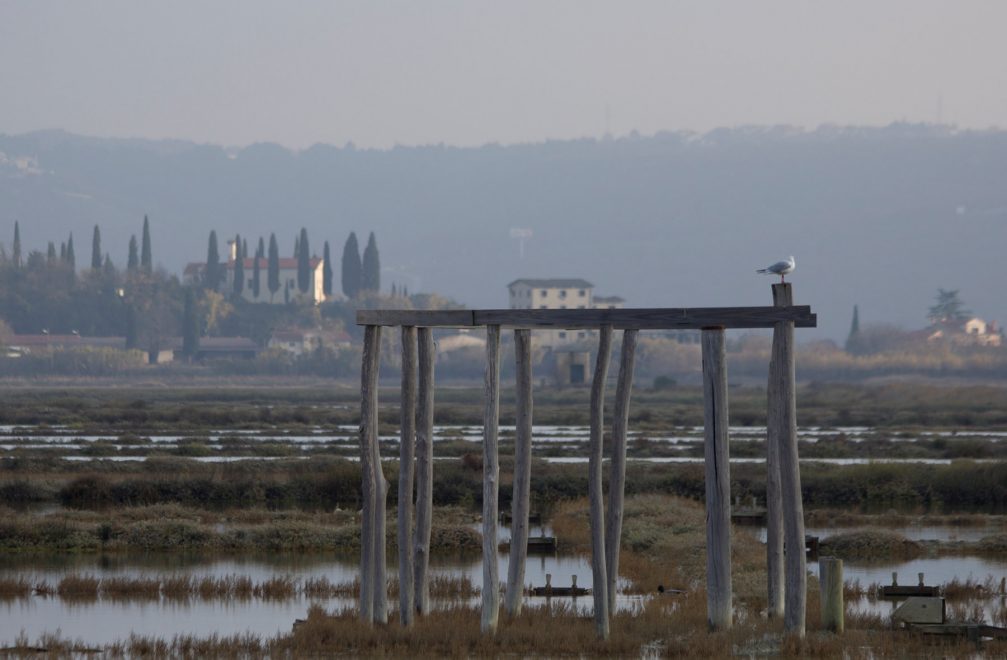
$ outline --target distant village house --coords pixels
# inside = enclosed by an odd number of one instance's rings
[[[284,304],[295,301],[304,300],[317,304],[325,301],[323,282],[324,260],[315,256],[309,260],[309,285],[306,293],[300,291],[297,284],[298,262],[297,258],[279,258],[279,289],[273,294],[268,287],[268,257],[259,258],[260,282],[258,296],[254,295],[253,274],[255,266],[255,257],[248,257],[243,260],[243,274],[246,281],[241,292],[242,299],[255,303]],[[228,262],[220,265],[224,268],[225,275],[222,287],[224,291],[233,291],[236,261],[236,244],[230,240]],[[206,262],[192,262],[187,265],[184,271],[184,280],[190,284],[199,283],[206,272]]]

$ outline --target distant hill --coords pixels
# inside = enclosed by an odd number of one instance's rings
[[[703,135],[670,133],[653,136],[472,148],[433,146],[376,151],[318,145],[297,153],[270,143],[234,149],[185,142],[89,138],[53,131],[0,137],[0,237],[9,250],[14,220],[21,220],[24,249],[40,249],[74,231],[78,263],[89,261],[91,227],[97,222],[117,266],[125,264],[129,234],[140,232],[143,213],[151,217],[155,262],[178,273],[186,262],[204,257],[209,228],[226,238],[240,231],[250,242],[275,230],[283,253],[290,254],[296,230],[305,225],[316,254],[328,238],[336,257],[349,230],[377,232],[385,286],[403,282],[412,291],[437,291],[472,306],[507,306],[506,283],[518,277],[583,277],[595,283],[599,293],[623,295],[631,306],[769,304],[769,279],[755,275],[755,269],[790,254],[797,256],[796,301],[815,306],[822,330],[801,336],[845,338],[853,305],[859,303],[862,324],[881,321],[919,327],[938,287],[958,289],[968,306],[981,316],[1007,322],[1007,296],[1004,291],[1007,238],[1007,131],[959,132],[947,127],[897,124],[884,128],[825,127],[811,132],[783,127],[722,129]],[[521,260],[511,227],[532,228]]]

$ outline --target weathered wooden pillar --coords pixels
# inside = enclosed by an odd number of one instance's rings
[[[767,393],[767,440],[766,444],[767,462],[766,494],[767,526],[767,613],[770,618],[780,618],[784,617],[785,584],[783,507],[780,466],[780,449],[786,442],[785,436],[786,430],[780,427],[781,417],[774,409],[779,406],[780,394],[777,390],[780,382],[778,361],[774,358],[770,360]],[[777,295],[778,291],[775,285],[773,289],[775,306],[788,306],[792,303],[789,298],[789,288],[780,292],[786,294],[785,298]],[[772,355],[777,355],[780,334],[774,331]]]
[[[632,386],[638,330],[628,329],[623,332],[620,362],[612,427],[612,445],[609,484],[609,505],[606,515],[606,553],[607,589],[610,614],[615,611],[616,592],[620,555],[620,544],[623,519],[626,466],[626,454],[629,408]]]
[[[766,424],[773,427],[778,438],[780,478],[785,552],[785,598],[784,625],[785,631],[803,637],[806,629],[806,598],[807,586],[805,546],[805,533],[797,438],[794,339],[794,322],[782,321],[775,324],[768,393],[769,397],[769,419]],[[772,286],[775,306],[792,306],[791,284],[779,283]]]
[[[514,616],[520,613],[523,600],[525,568],[529,530],[533,404],[532,393],[531,330],[517,328],[514,332],[516,365],[516,427],[513,482],[511,535],[506,598],[506,609],[509,615]]]
[[[400,621],[403,626],[411,626],[414,609],[414,570],[412,541],[413,523],[414,460],[416,413],[417,377],[417,332],[414,326],[403,326],[401,330],[402,351],[400,413],[400,454],[398,487],[397,538],[399,562],[399,585]]]
[[[819,569],[822,625],[823,629],[838,633],[844,633],[843,560],[833,557],[820,557],[819,562]]]
[[[432,516],[433,446],[434,403],[434,373],[435,351],[431,328],[420,327],[417,334],[418,354],[418,396],[416,442],[416,518],[413,543],[414,557],[414,604],[418,614],[426,614],[430,612],[429,579],[428,575]]]
[[[712,630],[726,630],[732,626],[732,597],[729,448],[727,376],[724,334],[723,328],[704,328],[702,332],[702,361],[704,396],[705,476],[707,535],[707,581],[708,623]]]
[[[481,630],[485,633],[494,633],[497,627],[500,595],[499,587],[498,546],[497,536],[499,474],[498,449],[500,326],[492,325],[487,327],[484,422],[483,467],[483,577]]]
[[[609,635],[609,603],[607,591],[608,576],[606,566],[605,527],[602,471],[604,423],[604,396],[611,351],[612,325],[604,325],[600,327],[597,359],[592,384],[590,407],[589,499],[592,559],[594,617],[597,635],[601,639],[607,639]]]
[[[376,574],[374,561],[376,552],[375,547],[376,506],[380,484],[373,463],[378,434],[377,393],[381,327],[369,325],[365,327],[361,374],[361,412],[359,432],[362,484],[361,561],[360,594],[360,618],[367,623],[373,623],[375,619],[375,602]]]

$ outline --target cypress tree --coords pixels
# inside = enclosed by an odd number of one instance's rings
[[[376,292],[380,292],[380,260],[375,235],[371,232],[363,254],[361,277],[361,289],[367,291]]]
[[[65,263],[66,259],[66,244],[65,242],[61,242],[60,251],[60,261]]]
[[[220,280],[220,263],[217,238],[215,230],[211,230],[208,241],[207,262],[206,266],[204,287],[213,290],[217,290]]]
[[[331,266],[329,241],[325,241],[323,251],[323,292],[326,298],[332,297],[332,288],[333,272]]]
[[[310,252],[307,231],[302,227],[298,241],[297,268],[297,277],[298,289],[303,293],[307,293],[309,289],[311,277],[310,266]]]
[[[278,246],[276,241],[275,234],[271,234],[269,246],[268,261],[267,285],[270,292],[270,298],[272,303],[273,298],[280,287],[279,264],[279,255]]]
[[[102,257],[100,229],[96,224],[93,231],[92,246],[91,268],[96,271],[101,269],[103,261]]]
[[[233,292],[236,297],[241,297],[244,287],[244,254],[240,234],[235,238],[236,254],[234,269]]]
[[[66,254],[66,262],[70,267],[71,271],[75,271],[75,256],[73,238],[72,232],[71,232],[68,240]]]
[[[845,349],[847,352],[854,353],[858,350],[860,326],[858,306],[856,304],[854,307],[850,330],[845,345]]]
[[[255,300],[258,300],[261,290],[261,268],[260,261],[264,256],[264,245],[263,240],[260,236],[258,247],[256,251],[253,266],[252,292]]]
[[[395,283],[393,282],[391,286],[391,297],[397,297],[397,288]]]
[[[293,252],[293,258],[297,259],[300,254],[300,239],[299,235],[295,235],[294,247]]]
[[[344,295],[351,299],[357,296],[361,287],[361,272],[362,266],[358,243],[355,233],[351,232],[344,245],[341,266],[341,284]]]
[[[186,289],[183,320],[183,354],[190,359],[197,353],[199,340],[199,322],[197,317],[194,290],[190,287]]]
[[[19,225],[18,221],[15,222],[12,256],[13,262],[15,267],[20,268],[22,265],[22,252]]]
[[[149,226],[149,222],[146,214],[144,218],[142,234],[142,247],[140,264],[143,270],[148,273],[152,273],[152,261],[151,242]]]
[[[243,256],[243,258],[247,258],[248,250],[247,239],[242,239],[241,250],[241,252]]]
[[[47,258],[47,263],[50,265],[54,264],[56,260],[56,252],[55,245],[53,241],[48,241]]]
[[[109,253],[106,253],[103,264],[103,273],[107,276],[112,277],[115,273],[115,268],[111,259]]]
[[[134,271],[139,267],[138,244],[135,235],[132,235],[129,242],[129,247],[127,267],[127,271]]]

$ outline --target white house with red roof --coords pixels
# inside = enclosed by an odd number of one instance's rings
[[[309,261],[309,284],[307,292],[301,292],[298,286],[298,260],[294,258],[279,258],[279,287],[274,293],[269,290],[268,258],[259,258],[260,278],[260,288],[256,296],[253,284],[254,280],[255,257],[251,257],[243,259],[243,276],[245,281],[241,294],[242,298],[252,303],[262,303],[283,304],[300,300],[307,300],[317,305],[325,300],[323,281],[324,259],[313,256]],[[221,286],[221,291],[228,293],[233,291],[236,261],[236,249],[234,243],[230,242],[230,253],[228,262],[220,265],[225,271],[224,281]],[[206,262],[194,262],[188,264],[184,271],[184,277],[187,282],[197,282],[201,280],[206,269]]]

